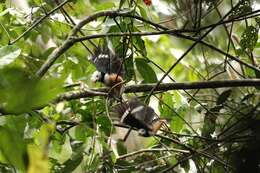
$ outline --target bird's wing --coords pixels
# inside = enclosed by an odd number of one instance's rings
[[[100,46],[96,48],[93,55],[92,55],[90,59],[92,63],[96,66],[97,71],[103,72],[104,73],[108,73],[110,66],[110,59],[109,50],[107,48],[103,47],[100,47]]]
[[[138,129],[142,129],[151,130],[151,123],[144,122],[146,121],[145,120],[142,115],[142,112],[145,107],[141,102],[136,99],[133,99],[126,103],[121,103],[121,104],[116,106],[114,110],[114,111],[120,119],[120,122],[124,123],[130,126],[135,127]]]
[[[114,73],[120,75],[122,77],[124,77],[124,68],[123,59],[119,57],[116,55],[111,55],[110,68],[110,73]]]
[[[95,49],[94,54],[90,59],[94,65],[95,65],[97,70],[101,72],[110,74],[113,73],[120,75],[122,78],[124,75],[124,66],[122,58],[121,58],[115,54],[113,50],[111,50],[106,46],[100,46]]]
[[[154,116],[156,115],[153,109],[150,107],[144,104],[138,100],[137,99],[134,99],[130,100],[129,104],[131,108],[131,113],[133,117],[134,115],[135,119],[136,119],[150,125],[155,117]]]

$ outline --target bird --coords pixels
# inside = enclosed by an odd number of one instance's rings
[[[92,82],[97,83],[95,82],[100,82],[104,84],[104,85],[114,89],[110,92],[117,97],[120,97],[123,91],[123,86],[122,84],[124,80],[123,81],[124,74],[123,59],[118,56],[114,51],[111,47],[110,49],[107,45],[99,45],[95,50],[93,55],[90,57],[90,61],[95,65],[96,69],[96,71],[92,74],[91,79]]]
[[[156,134],[159,129],[161,129],[162,125],[167,123],[166,122],[165,120],[159,118],[159,117],[150,106],[148,106],[140,101],[136,98],[133,98],[125,102],[123,102],[115,106],[112,112],[117,116],[120,118],[120,122],[134,128],[138,129],[139,135],[143,136],[144,137],[148,137]]]

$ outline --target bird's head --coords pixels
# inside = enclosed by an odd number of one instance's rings
[[[102,82],[104,78],[104,74],[103,76],[102,72],[96,71],[92,74],[91,79],[91,81],[95,83],[98,82]]]

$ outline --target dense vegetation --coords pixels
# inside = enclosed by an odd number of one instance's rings
[[[260,78],[259,58],[260,54],[260,42],[258,38],[260,23],[260,4],[255,0],[120,0],[32,0],[22,1],[0,0],[0,150],[0,172],[58,173],[75,172],[218,172],[259,172],[260,156]],[[111,115],[111,108],[118,103],[107,100],[108,89],[99,83],[93,84],[90,79],[95,67],[89,60],[98,45],[108,43],[124,61],[126,86],[123,96],[125,100],[135,97],[150,105],[161,118],[167,120],[167,128],[163,128],[157,135],[150,137],[140,137],[136,131],[132,131],[126,141],[122,141],[127,131],[127,126],[118,122],[118,118]]]

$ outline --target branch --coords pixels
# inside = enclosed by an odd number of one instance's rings
[[[213,81],[193,82],[189,82],[167,83],[163,83],[158,86],[155,90],[156,91],[167,91],[172,90],[187,89],[185,90],[192,89],[207,89],[216,88],[237,87],[259,87],[260,85],[260,79],[244,79],[242,80],[231,80]],[[83,98],[87,97],[102,96],[107,96],[108,91],[109,93],[109,88],[99,88],[97,89],[91,89],[83,91],[72,91],[61,95],[56,98],[54,102],[59,102],[65,100],[69,100]],[[153,88],[157,85],[153,83],[154,84],[145,84],[126,86],[125,89],[125,93],[149,92]]]
[[[86,89],[82,91],[71,91],[61,95],[56,98],[54,102],[59,102],[65,100],[71,100],[75,99],[88,97],[101,96],[108,96],[107,92],[108,92],[109,89],[108,88],[104,88],[106,92],[102,92],[102,88],[100,91],[96,90],[86,90]]]
[[[121,155],[117,158],[118,160],[123,159],[137,155],[148,152],[152,152],[155,153],[153,152],[169,151],[177,152],[186,153],[190,153],[190,151],[181,149],[173,148],[163,149],[165,148],[153,148],[151,149],[142,149],[137,151],[131,152],[133,153],[129,153],[122,155]]]

